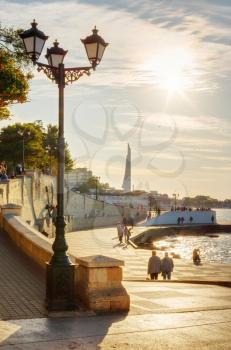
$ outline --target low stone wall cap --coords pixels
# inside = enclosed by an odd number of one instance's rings
[[[3,210],[5,208],[22,208],[22,206],[17,204],[11,203],[7,203],[9,204],[2,205]]]
[[[75,259],[75,262],[81,265],[89,267],[111,267],[124,266],[124,261],[122,260],[117,259],[101,255],[95,255],[91,256],[81,257]]]

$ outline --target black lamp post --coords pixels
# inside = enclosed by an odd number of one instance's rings
[[[95,193],[95,199],[98,200],[98,189],[100,182],[100,177],[96,177],[95,180],[95,186],[96,184]]]
[[[151,212],[153,203],[153,198],[151,195],[148,197],[149,201],[149,212]]]
[[[149,210],[150,214],[153,208],[153,203],[154,199],[152,195],[151,194],[148,196],[149,204]]]
[[[179,197],[179,194],[175,193],[173,193],[174,203],[174,210],[176,210],[177,204],[177,197]]]
[[[52,148],[49,144],[46,148],[46,151],[49,158],[49,175],[52,175]]]
[[[75,308],[75,295],[74,291],[75,285],[75,265],[70,262],[67,252],[68,247],[65,238],[64,198],[64,183],[65,161],[64,117],[64,89],[67,84],[75,81],[85,74],[89,75],[92,68],[94,70],[101,60],[105,49],[108,44],[97,34],[97,29],[93,28],[93,34],[82,40],[86,50],[88,58],[91,64],[91,67],[84,67],[64,68],[63,60],[67,52],[60,47],[56,40],[54,46],[47,51],[46,57],[48,61],[48,65],[38,62],[37,61],[41,53],[45,43],[48,37],[37,28],[37,24],[34,19],[30,29],[23,32],[19,35],[23,40],[26,52],[31,58],[34,64],[38,65],[38,71],[43,71],[49,79],[53,80],[58,84],[59,94],[59,122],[58,145],[58,160],[57,183],[57,206],[56,233],[54,242],[52,246],[54,252],[50,262],[47,265],[46,302],[48,310],[66,310]]]
[[[29,136],[28,137],[30,136],[30,131],[24,131],[20,130],[19,132],[18,130],[18,136],[19,134],[22,138],[22,172],[24,175],[25,171],[25,136]]]

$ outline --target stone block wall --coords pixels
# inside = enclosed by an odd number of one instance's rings
[[[40,231],[44,231],[48,235],[53,236],[55,229],[48,211],[46,208],[47,204],[51,204],[56,205],[56,178],[32,172],[29,176],[21,176],[15,179],[11,179],[5,183],[0,183],[0,206],[9,203],[22,205],[22,218]],[[88,196],[65,190],[64,198],[65,200],[65,214],[67,221],[66,231],[72,231],[96,227],[104,227],[114,225],[121,220],[124,214],[128,219],[132,214],[135,218],[136,210],[131,208],[125,208],[93,199]],[[140,212],[140,219],[145,218],[146,212]]]
[[[129,311],[130,305],[130,298],[122,284],[122,271],[121,264],[123,267],[124,262],[119,260],[99,255],[80,258],[75,258],[78,265],[76,269],[76,297],[90,309],[96,312],[108,312],[121,311],[125,312]]]

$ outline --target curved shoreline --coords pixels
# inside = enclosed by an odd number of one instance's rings
[[[134,243],[139,246],[145,243],[149,243],[159,239],[165,236],[180,235],[203,235],[219,233],[231,233],[231,224],[218,224],[208,225],[175,225],[161,226],[143,227],[144,230],[135,236],[132,237],[131,240]]]

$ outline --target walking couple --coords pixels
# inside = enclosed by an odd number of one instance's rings
[[[131,236],[131,227],[129,230],[128,227],[123,223],[118,223],[117,226],[117,230],[119,242],[122,243],[123,241],[123,236],[124,238],[124,242],[128,244],[130,236]]]
[[[167,251],[163,259],[160,259],[156,254],[156,250],[152,251],[152,257],[149,258],[148,267],[148,271],[147,271],[151,278],[157,280],[158,278],[159,273],[162,273],[163,279],[166,280],[166,279],[170,280],[171,278],[171,274],[173,270],[174,265],[173,260],[169,257]]]

